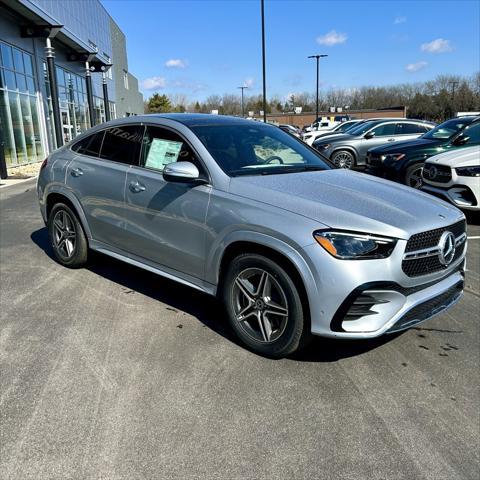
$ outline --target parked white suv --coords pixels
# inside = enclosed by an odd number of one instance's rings
[[[480,210],[480,145],[470,147],[458,150],[458,149],[437,155],[431,158],[425,164],[422,172],[424,183],[422,190],[449,201],[461,209],[472,210]]]

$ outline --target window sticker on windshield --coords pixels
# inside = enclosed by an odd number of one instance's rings
[[[154,138],[151,143],[147,158],[145,163],[145,167],[151,168],[159,170],[163,170],[166,165],[177,161],[182,146],[182,142],[172,141]]]

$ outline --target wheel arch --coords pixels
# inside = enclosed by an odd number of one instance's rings
[[[73,193],[65,189],[59,188],[53,188],[45,195],[45,209],[46,221],[51,210],[56,203],[64,203],[71,207],[78,217],[88,239],[92,238],[90,229],[84,212],[80,203]]]
[[[226,246],[219,261],[217,269],[217,294],[221,292],[221,286],[229,264],[237,255],[249,253],[262,255],[274,261],[286,271],[290,276],[298,289],[304,310],[306,319],[310,322],[310,311],[309,290],[308,286],[313,281],[313,277],[306,263],[301,256],[287,245],[286,249],[278,245],[274,245],[252,239],[244,240],[239,239],[233,241]],[[309,322],[308,328],[311,327]]]
[[[353,154],[355,164],[357,164],[358,158],[359,155],[357,150],[352,146],[346,145],[335,147],[330,156],[331,161],[333,156],[340,151],[348,151],[348,152]]]

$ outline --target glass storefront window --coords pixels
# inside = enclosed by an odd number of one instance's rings
[[[42,138],[42,131],[40,117],[40,107],[36,90],[33,72],[33,64],[31,55],[0,41],[0,76],[3,80],[0,84],[0,126],[3,130],[4,148],[7,166],[12,166],[42,160],[45,155]]]

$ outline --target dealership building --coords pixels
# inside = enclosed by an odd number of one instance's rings
[[[98,0],[0,0],[0,163],[9,167],[43,160],[49,152],[65,143],[92,126],[111,119],[143,113],[143,98],[138,88],[138,81],[128,70],[125,36]]]

